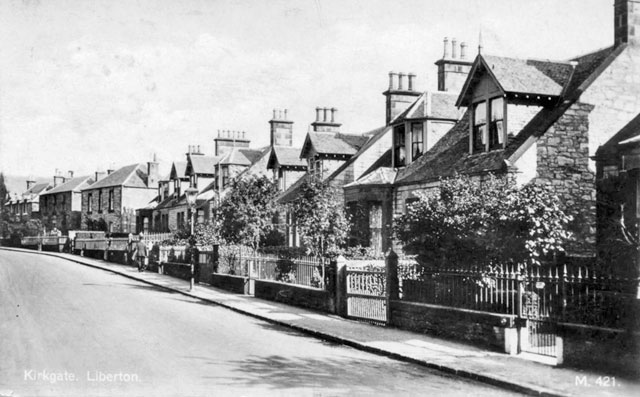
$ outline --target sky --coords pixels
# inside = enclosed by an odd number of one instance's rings
[[[563,60],[613,44],[613,0],[269,0],[2,0],[0,8],[0,173],[51,177],[57,169],[80,175],[150,160],[154,154],[163,162],[184,161],[188,145],[199,145],[205,154],[213,155],[213,142],[218,130],[245,131],[253,148],[269,145],[269,122],[273,109],[288,109],[289,118],[294,121],[294,144],[300,146],[318,107],[337,107],[342,133],[364,133],[384,124],[384,91],[388,86],[388,71],[417,73],[416,84],[419,90],[435,89],[437,74],[434,62],[442,57],[444,36],[468,43],[468,58],[477,55],[478,37],[482,31],[483,53],[515,57]]]

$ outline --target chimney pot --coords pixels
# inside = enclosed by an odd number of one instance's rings
[[[284,120],[288,120],[288,109],[284,109]]]
[[[273,117],[272,117],[275,121],[276,117],[276,109],[273,109]]]
[[[457,57],[457,42],[456,38],[452,38],[451,44],[452,50],[452,56],[451,54],[452,59],[456,59]]]
[[[403,81],[405,76],[407,76],[403,73],[401,71],[398,75],[398,90],[403,90],[404,81]]]
[[[443,59],[445,59],[449,57],[449,48],[448,41],[449,43],[448,37],[444,37],[444,48]]]
[[[466,48],[467,44],[465,42],[461,42],[460,45],[460,59],[466,59]]]
[[[394,88],[394,77],[395,73],[391,71],[390,73],[389,71],[389,90],[393,90]]]
[[[324,118],[323,121],[327,122],[328,120],[328,113],[329,109],[328,108],[324,108],[323,110],[323,114]]]
[[[319,122],[320,120],[321,109],[320,107],[316,107],[316,122]]]
[[[201,152],[200,151],[200,145],[197,145],[197,151],[200,155]]]
[[[68,178],[71,179],[73,178],[74,172],[71,170],[69,170],[68,173]]]
[[[337,110],[338,109],[334,108],[329,109],[331,110],[331,122],[334,123],[335,121],[335,115],[337,111]]]
[[[408,89],[409,91],[413,91],[414,87],[414,80],[416,76],[414,73],[409,73],[408,76]]]

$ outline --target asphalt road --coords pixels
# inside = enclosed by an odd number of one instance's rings
[[[493,387],[308,337],[299,333],[208,304],[106,272],[56,258],[0,250],[0,396],[108,396],[160,395],[247,396],[292,395],[297,396],[372,395],[476,395],[496,396],[514,394]]]

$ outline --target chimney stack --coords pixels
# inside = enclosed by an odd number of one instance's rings
[[[614,5],[614,45],[617,46],[627,42],[628,45],[637,46],[640,42],[640,0],[615,0]]]
[[[445,57],[435,62],[438,68],[438,91],[453,92],[459,92],[462,88],[472,64],[467,58],[466,51],[467,44],[462,40],[459,45],[460,49],[460,54],[458,54],[458,40],[454,37],[451,38],[451,57],[448,57],[448,38],[445,36]]]
[[[54,187],[56,187],[64,183],[65,181],[65,179],[59,169],[55,169],[55,173],[53,179],[53,183]]]
[[[36,182],[33,177],[34,176],[29,176],[26,181],[27,190],[31,189],[35,184]]]
[[[271,146],[283,146],[292,147],[292,130],[293,122],[288,120],[288,109],[280,110],[278,113],[274,108],[274,117],[269,121],[270,127],[270,138]],[[242,135],[244,140],[245,133],[243,130]],[[279,113],[281,117],[275,117]]]
[[[456,38],[452,38],[452,59],[456,59],[457,57],[457,40]]]
[[[159,164],[156,160],[155,153],[152,161],[147,162],[147,187],[150,188],[157,189],[159,180]]]
[[[316,120],[311,125],[313,132],[339,132],[340,123],[336,122],[337,116],[337,108],[333,107],[329,108],[328,107],[324,108],[316,107]]]
[[[71,170],[69,170],[68,173],[68,179],[72,179],[74,175],[74,172]]]
[[[102,179],[106,176],[106,172],[102,171],[96,171],[95,174],[95,180],[96,182]]]

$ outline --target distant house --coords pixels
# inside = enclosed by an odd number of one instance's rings
[[[22,222],[33,218],[38,219],[40,218],[40,195],[53,187],[50,182],[37,182],[30,179],[26,181],[26,189],[21,195],[14,194],[5,204],[9,213],[10,219],[16,222]]]
[[[70,230],[77,230],[81,228],[82,224],[81,220],[82,202],[82,189],[89,187],[94,181],[92,176],[73,177],[71,171],[68,177],[64,178],[62,183],[60,183],[58,177],[54,177],[54,183],[55,187],[40,194],[40,210],[41,216],[44,226],[48,229],[58,228],[64,235]]]
[[[343,166],[360,151],[371,138],[371,134],[347,134],[340,132],[341,123],[336,120],[337,108],[316,108],[316,119],[311,124],[311,129],[307,134],[302,148],[298,157],[306,164],[306,173],[301,176],[297,175],[297,182],[289,183],[287,189],[283,191],[277,200],[282,204],[286,204],[296,200],[300,192],[300,188],[307,178],[317,178],[323,181],[331,181],[341,187],[343,187],[334,174],[339,170],[344,170]],[[286,216],[287,245],[292,246],[299,246],[300,242],[295,219],[289,211]],[[295,169],[302,169],[299,161]],[[279,153],[284,154],[284,150]],[[337,174],[342,175],[342,171]],[[350,172],[354,170],[349,168]]]
[[[107,176],[97,175],[96,182],[82,190],[82,229],[99,228],[104,228],[111,232],[136,232],[142,230],[148,230],[149,219],[145,218],[137,222],[135,209],[146,207],[157,196],[159,177],[159,163],[154,160],[145,164],[139,163],[128,165],[114,171],[110,171]]]

